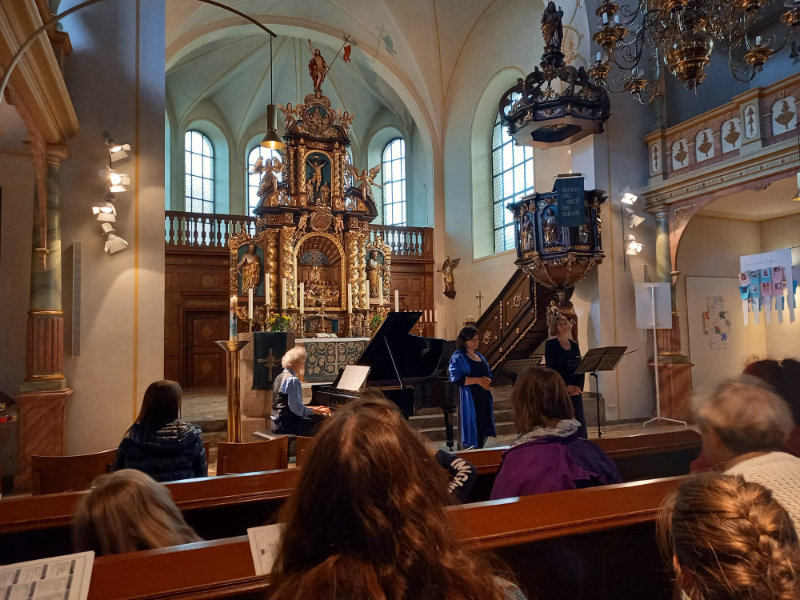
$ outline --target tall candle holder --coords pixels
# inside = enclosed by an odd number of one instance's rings
[[[250,342],[246,340],[240,341],[234,338],[226,340],[219,340],[215,342],[227,353],[226,374],[227,412],[227,442],[242,442],[242,435],[240,394],[239,351]]]

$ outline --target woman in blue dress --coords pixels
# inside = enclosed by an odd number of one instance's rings
[[[460,420],[461,442],[463,448],[483,448],[487,437],[496,435],[493,410],[493,398],[491,392],[491,371],[487,361],[477,350],[479,344],[478,329],[473,326],[466,326],[461,331],[457,339],[457,349],[451,357],[449,365],[450,381],[458,384],[460,392]]]

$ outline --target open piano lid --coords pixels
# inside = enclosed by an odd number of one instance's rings
[[[420,311],[389,312],[381,325],[371,339],[356,364],[370,366],[371,370],[368,379],[368,384],[376,384],[380,382],[393,382],[400,384],[398,372],[404,384],[412,384],[415,379],[432,377],[440,370],[442,363],[446,368],[454,346],[442,339],[417,336],[409,333],[422,315]],[[447,356],[442,356],[444,350]]]

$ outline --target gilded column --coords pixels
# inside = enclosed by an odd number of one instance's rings
[[[278,242],[279,232],[275,229],[268,229],[266,235],[266,271],[270,276],[270,288],[269,292],[271,303],[271,311],[275,307],[280,311],[280,283],[281,271],[278,264]]]
[[[363,292],[360,294],[361,304],[365,310],[369,310],[369,301],[366,297],[366,246],[367,236],[362,230],[358,234],[357,251],[358,269],[359,289]]]
[[[280,256],[279,260],[280,268],[281,286],[286,280],[286,302],[287,306],[281,306],[281,310],[296,307],[295,298],[295,290],[296,286],[294,268],[293,252],[294,232],[293,226],[281,227],[280,234]],[[282,288],[280,293],[283,294]]]

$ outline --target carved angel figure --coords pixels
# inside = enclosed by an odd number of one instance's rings
[[[298,120],[299,116],[299,107],[295,107],[293,108],[291,103],[287,103],[285,107],[279,103],[278,106],[281,111],[282,111],[285,117],[285,129],[288,131],[294,124]]]
[[[354,119],[354,115],[351,114],[347,111],[342,112],[338,111],[337,114],[340,125],[344,130],[347,134],[351,125]]]
[[[381,168],[380,164],[368,170],[364,168],[361,172],[356,168],[351,165],[346,165],[348,172],[353,176],[354,182],[358,181],[358,188],[361,192],[362,198],[365,201],[367,197],[374,198],[372,191],[372,186],[382,187],[381,185],[374,182]]]
[[[457,267],[460,262],[460,258],[456,258],[451,260],[449,256],[447,256],[440,269],[436,271],[443,273],[443,280],[445,289],[444,294],[452,299],[456,294],[454,286],[454,279],[453,270]]]
[[[279,175],[285,171],[285,164],[278,158],[273,156],[265,161],[261,167],[264,174],[258,192],[262,197],[268,190],[277,191],[280,179]],[[255,164],[257,165],[262,161],[261,156]]]

